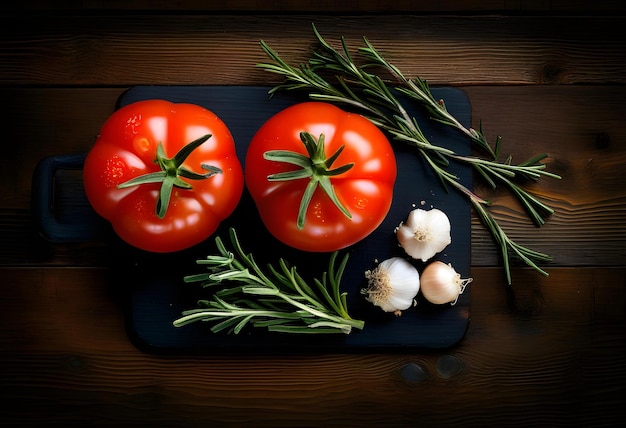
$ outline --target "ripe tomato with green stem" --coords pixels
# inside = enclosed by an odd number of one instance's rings
[[[245,178],[247,187],[269,232],[280,241],[296,249],[313,252],[330,252],[352,245],[368,236],[382,223],[391,206],[397,172],[394,152],[384,133],[369,120],[360,115],[347,112],[329,103],[317,102],[303,102],[284,109],[265,122],[255,134],[248,147],[245,162]]]
[[[244,184],[242,165],[236,155],[234,140],[226,124],[214,113],[198,105],[183,103],[174,103],[163,100],[146,100],[136,102],[118,109],[104,123],[94,145],[86,156],[83,172],[83,180],[86,194],[91,205],[99,215],[110,221],[116,233],[129,244],[146,251],[162,253],[178,251],[194,246],[211,236],[222,221],[230,215],[240,200]]]

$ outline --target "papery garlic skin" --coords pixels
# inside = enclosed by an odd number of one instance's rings
[[[420,287],[420,278],[418,270],[410,263],[405,259],[398,257],[393,257],[382,262],[373,270],[369,270],[365,272],[365,276],[368,281],[368,287],[361,290],[362,294],[366,295],[366,300],[381,308],[386,312],[394,312],[398,317],[401,313],[401,311],[410,308],[415,302],[415,298],[419,291]]]
[[[418,208],[411,211],[408,216],[406,222],[401,222],[396,229],[396,234],[399,244],[406,252],[412,258],[421,260],[425,262],[441,251],[451,243],[451,227],[449,219],[445,213],[439,209],[423,210]]]
[[[455,271],[451,264],[446,264],[440,261],[435,261],[426,266],[422,273],[421,280],[421,292],[425,299],[434,304],[442,304],[451,303],[451,305],[455,305],[460,295],[464,292],[465,288],[474,279],[470,278],[462,279],[460,274]]]

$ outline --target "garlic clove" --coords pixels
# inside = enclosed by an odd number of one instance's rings
[[[408,255],[415,259],[419,259],[425,262],[441,251],[451,243],[451,227],[449,219],[443,211],[435,208],[427,211],[418,208],[411,211],[407,217],[407,221],[401,223],[396,230],[396,235],[400,245]]]
[[[366,300],[381,308],[384,312],[393,312],[399,315],[401,311],[410,308],[413,304],[420,287],[420,280],[419,273],[415,267],[405,259],[398,257],[393,257],[382,262],[373,270],[364,272],[368,282],[368,287],[361,290],[362,294],[366,295]]]
[[[472,282],[472,278],[467,278],[463,279],[450,264],[446,264],[440,261],[434,261],[426,266],[421,276],[421,286],[420,290],[425,299],[434,304],[444,304],[449,303],[452,305],[456,304],[458,298],[464,291],[467,285]]]

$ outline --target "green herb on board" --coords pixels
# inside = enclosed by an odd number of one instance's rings
[[[506,186],[520,202],[533,223],[538,227],[544,224],[546,218],[553,214],[553,210],[520,185],[520,179],[536,181],[543,176],[560,179],[558,175],[545,171],[546,166],[542,161],[548,156],[544,152],[516,165],[510,157],[498,161],[502,137],[497,137],[493,147],[486,140],[482,132],[482,124],[478,130],[464,127],[446,108],[445,102],[434,97],[427,82],[419,78],[409,79],[396,67],[392,64],[364,37],[364,45],[356,51],[362,62],[358,64],[354,61],[343,36],[341,40],[341,50],[337,50],[328,43],[313,25],[313,29],[320,48],[313,51],[309,60],[296,66],[288,65],[278,53],[261,40],[260,45],[272,62],[257,64],[261,69],[283,76],[284,81],[270,90],[270,96],[279,91],[305,91],[312,100],[341,104],[355,109],[391,135],[394,140],[412,146],[434,172],[445,189],[451,187],[467,197],[481,221],[488,229],[499,248],[503,261],[507,282],[511,284],[510,259],[515,257],[542,274],[548,275],[538,264],[549,261],[551,256],[516,243],[509,237],[489,211],[490,202],[479,196],[462,184],[457,176],[447,169],[451,161],[471,166],[493,190],[500,185]],[[423,107],[436,122],[452,127],[468,137],[473,146],[485,156],[464,156],[430,142],[421,130],[416,118],[409,115],[404,105],[396,94],[400,94]],[[385,81],[375,71],[388,77]]]
[[[181,317],[173,322],[174,326],[179,327],[195,322],[201,321],[214,323],[210,330],[214,332],[227,331],[236,334],[249,324],[255,327],[265,328],[270,331],[289,333],[350,333],[353,328],[362,329],[364,325],[363,321],[352,319],[347,312],[346,293],[340,292],[340,281],[348,259],[348,253],[337,263],[338,251],[333,252],[330,256],[328,271],[323,273],[321,279],[313,279],[313,285],[307,283],[301,275],[282,258],[278,261],[278,269],[268,263],[266,270],[261,269],[251,254],[244,253],[234,228],[230,228],[230,235],[233,251],[229,250],[218,236],[215,240],[219,253],[197,261],[197,264],[207,266],[207,272],[185,277],[185,283],[200,283],[203,288],[213,287],[217,288],[211,300],[199,300],[198,308],[184,311]]]

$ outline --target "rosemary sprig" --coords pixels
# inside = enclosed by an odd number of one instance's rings
[[[496,189],[497,183],[504,184],[517,197],[536,226],[541,226],[554,211],[516,182],[519,178],[536,181],[543,176],[559,179],[558,175],[545,171],[545,164],[540,162],[548,155],[541,154],[519,164],[513,164],[510,157],[503,161],[497,161],[502,138],[497,137],[494,149],[488,144],[482,132],[482,124],[478,130],[465,127],[448,111],[443,100],[436,100],[425,80],[406,78],[399,69],[389,62],[363,37],[365,45],[357,50],[366,61],[359,66],[352,58],[344,38],[341,38],[341,50],[334,49],[313,26],[313,30],[321,48],[314,51],[308,62],[295,67],[286,63],[278,53],[261,40],[260,45],[272,62],[257,64],[261,69],[284,76],[284,81],[270,90],[270,96],[281,90],[306,90],[310,99],[347,105],[354,108],[392,136],[397,141],[414,146],[447,190],[448,184],[468,197],[472,205],[500,248],[508,283],[511,283],[509,258],[512,254],[541,273],[547,275],[536,263],[551,260],[548,255],[526,248],[512,241],[501,228],[488,210],[489,202],[476,195],[459,181],[458,177],[447,169],[451,161],[470,165],[492,188]],[[436,122],[453,127],[465,135],[480,149],[489,155],[489,159],[473,156],[460,155],[449,149],[431,143],[422,132],[416,119],[409,114],[395,93],[404,95],[411,101],[415,101],[429,113]],[[380,68],[394,78],[395,83],[389,83],[370,71],[374,68]],[[335,80],[332,84],[323,74],[332,76]]]
[[[444,100],[436,100],[431,92],[428,82],[417,77],[413,79],[409,79],[404,76],[399,69],[385,59],[365,37],[364,39],[365,47],[359,48],[359,52],[366,58],[371,61],[371,65],[381,66],[392,74],[403,86],[395,88],[400,92],[404,94],[420,103],[431,114],[432,119],[446,125],[452,126],[467,136],[480,148],[488,153],[492,159],[497,159],[502,137],[498,136],[496,139],[495,149],[490,146],[482,132],[482,126],[479,126],[479,131],[472,128],[467,128],[463,125],[451,114],[447,110]],[[314,30],[319,39],[319,32]]]
[[[184,311],[181,317],[172,322],[177,328],[198,321],[215,322],[210,331],[217,332],[227,329],[236,335],[248,324],[272,331],[290,333],[350,333],[353,328],[362,329],[364,325],[363,321],[352,319],[348,314],[346,294],[340,291],[340,281],[348,259],[347,253],[336,267],[338,252],[331,253],[328,271],[323,273],[322,278],[313,280],[314,287],[310,286],[297,271],[295,267],[290,267],[284,259],[280,259],[277,268],[268,263],[267,271],[261,270],[251,254],[244,253],[234,228],[229,231],[233,251],[229,250],[218,236],[215,241],[220,255],[210,255],[196,263],[207,267],[207,272],[184,277],[185,283],[200,283],[203,288],[218,287],[211,299],[198,301],[198,308]]]

